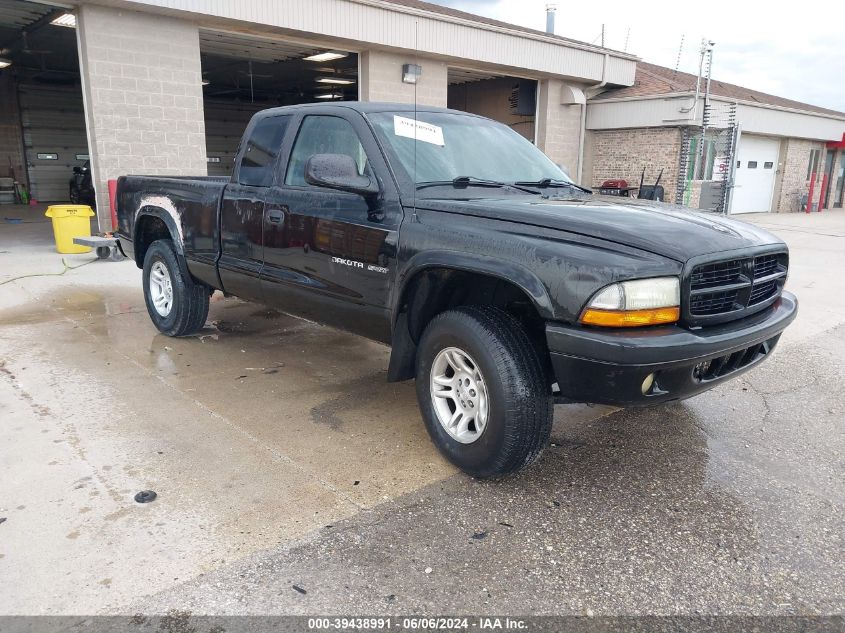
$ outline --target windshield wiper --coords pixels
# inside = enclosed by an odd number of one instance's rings
[[[415,186],[417,190],[437,186],[451,186],[455,188],[465,188],[471,186],[497,188],[510,188],[536,195],[536,191],[520,186],[520,183],[510,183],[484,179],[468,176],[460,176],[451,180],[437,181],[428,181],[419,183]]]
[[[538,181],[531,182],[525,181],[521,181],[514,183],[515,185],[530,186],[541,188],[556,187],[574,188],[584,192],[592,194],[592,190],[569,181],[556,180],[549,178],[545,178]]]

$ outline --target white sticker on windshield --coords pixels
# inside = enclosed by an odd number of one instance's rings
[[[410,138],[415,138],[420,141],[440,146],[445,146],[442,128],[434,125],[412,119],[394,115],[394,127],[395,135]]]

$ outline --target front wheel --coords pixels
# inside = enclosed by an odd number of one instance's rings
[[[525,468],[538,457],[549,438],[553,417],[553,397],[537,349],[520,323],[504,311],[488,306],[470,306],[444,312],[433,319],[426,329],[419,343],[417,358],[416,391],[422,415],[431,438],[446,458],[468,474],[481,478],[499,477]]]
[[[209,304],[209,287],[194,282],[192,278],[182,272],[171,240],[157,240],[150,245],[144,258],[143,277],[143,287],[147,309],[151,319],[158,330],[169,336],[182,336],[197,333],[204,325],[208,314]]]

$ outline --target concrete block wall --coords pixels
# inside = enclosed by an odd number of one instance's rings
[[[198,27],[194,23],[168,17],[84,4],[79,9],[77,31],[80,51],[80,67],[101,230],[111,230],[108,198],[107,181],[127,174],[176,175],[206,175],[207,171]]]
[[[660,182],[665,191],[665,201],[674,202],[681,147],[681,130],[677,128],[643,128],[635,129],[601,130],[592,131],[588,136],[590,158],[588,174],[585,170],[584,185],[597,187],[603,180],[624,178],[632,186],[638,186],[643,168],[645,168],[645,184],[653,184],[662,168],[663,172]]]
[[[780,172],[774,195],[775,205],[775,210],[779,212],[791,212],[800,210],[800,200],[803,195],[809,193],[810,181],[807,176],[811,150],[815,149],[820,150],[820,157],[817,164],[816,181],[812,203],[818,204],[821,193],[821,183],[826,155],[825,143],[819,141],[791,138],[787,138],[781,144],[781,153],[779,160]]]
[[[564,82],[556,79],[543,79],[538,82],[537,107],[537,132],[536,145],[556,163],[565,167],[573,179],[577,179],[579,157],[582,105],[561,105],[561,99]]]
[[[414,103],[415,85],[402,83],[402,65],[407,64],[416,64],[422,66],[422,73],[416,85],[416,99],[418,104],[446,107],[448,87],[446,63],[435,59],[418,57],[412,54],[402,54],[385,51],[371,50],[360,53],[360,86],[361,100],[375,102]]]

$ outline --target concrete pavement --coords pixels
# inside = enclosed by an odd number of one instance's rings
[[[30,224],[0,225],[0,513],[0,614],[165,612],[176,607],[196,613],[357,613],[460,612],[584,614],[689,613],[790,614],[842,613],[845,597],[839,569],[843,551],[843,383],[845,284],[845,213],[741,217],[772,229],[790,243],[792,264],[788,286],[801,300],[800,314],[769,361],[741,378],[681,404],[634,412],[583,406],[557,407],[553,443],[539,463],[522,475],[500,483],[478,482],[461,475],[439,457],[422,428],[411,384],[384,383],[386,348],[241,301],[214,297],[208,328],[196,337],[175,340],[158,335],[145,313],[138,269],[130,262],[94,262],[59,276],[31,277],[3,284],[16,275],[62,271],[61,257],[51,251],[50,227],[34,213],[19,212]],[[141,506],[132,498],[141,489],[155,489],[158,500]],[[66,256],[71,266],[90,262],[94,255]]]

